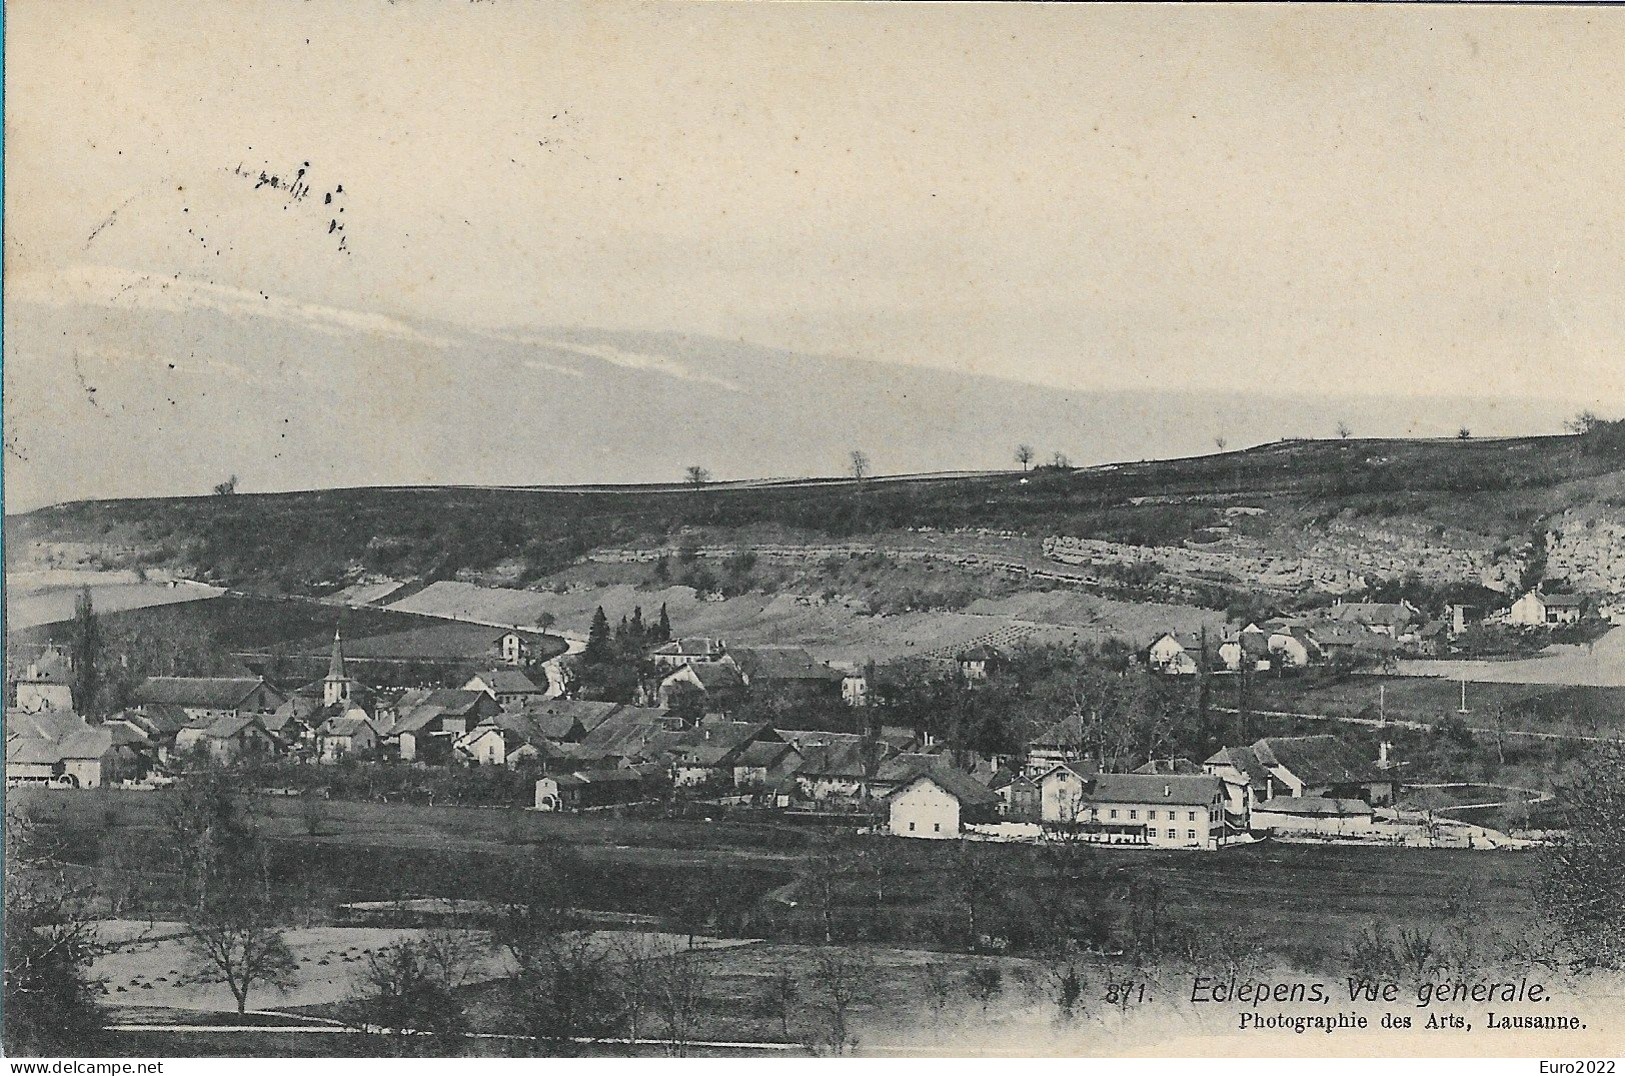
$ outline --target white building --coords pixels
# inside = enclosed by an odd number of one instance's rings
[[[1172,632],[1165,632],[1152,641],[1147,653],[1148,666],[1155,671],[1171,675],[1194,675],[1200,671],[1199,661],[1201,646],[1199,641],[1185,638]]]
[[[1259,830],[1267,830],[1282,834],[1307,834],[1331,836],[1356,836],[1370,834],[1374,829],[1374,815],[1371,805],[1360,799],[1317,797],[1277,797],[1253,808],[1252,827]]]
[[[1051,770],[1040,780],[1040,818],[1046,826],[1057,827],[1083,839],[1169,848],[1215,849],[1228,835],[1225,819],[1225,790],[1219,777],[1208,774],[1090,774],[1064,764]]]
[[[892,835],[931,839],[946,839],[959,837],[965,814],[992,814],[1000,798],[967,774],[944,766],[921,773],[887,796],[888,826]]]
[[[1578,623],[1582,618],[1584,607],[1584,597],[1572,594],[1542,594],[1536,591],[1530,591],[1514,602],[1510,610],[1508,619],[1511,624],[1525,626],[1551,626]]]

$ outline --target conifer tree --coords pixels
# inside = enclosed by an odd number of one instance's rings
[[[599,606],[595,611],[591,624],[587,643],[583,653],[583,659],[589,663],[597,663],[607,659],[610,640],[610,630],[607,618],[603,608]]]
[[[672,630],[666,604],[663,601],[656,630],[656,639],[660,642],[669,642],[672,638]]]

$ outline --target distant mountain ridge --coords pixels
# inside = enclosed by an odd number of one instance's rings
[[[841,474],[852,449],[864,450],[878,473],[1011,468],[1017,442],[1031,444],[1042,462],[1058,451],[1077,464],[1183,455],[1295,436],[1326,436],[1341,421],[1361,436],[1448,436],[1464,425],[1480,435],[1556,431],[1564,406],[1552,402],[1409,398],[1400,394],[1320,399],[1289,381],[1217,394],[1162,388],[1080,393],[927,367],[801,354],[747,343],[672,333],[572,329],[480,330],[302,307],[215,288],[181,303],[147,281],[151,302],[11,302],[6,325],[7,508],[12,512],[78,498],[199,494],[235,472],[248,492],[400,484],[518,485],[674,481],[692,464],[720,478]]]

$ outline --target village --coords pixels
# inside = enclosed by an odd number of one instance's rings
[[[456,797],[458,775],[507,774],[505,807],[540,812],[599,812],[671,800],[774,812],[784,819],[919,839],[1058,840],[1210,851],[1260,839],[1365,841],[1488,848],[1518,845],[1503,833],[1402,806],[1407,763],[1383,735],[1369,753],[1333,725],[1312,733],[1241,738],[1247,719],[1221,725],[1206,710],[1221,685],[1232,693],[1308,675],[1379,678],[1401,658],[1442,657],[1487,622],[1473,607],[1454,603],[1436,620],[1403,602],[1338,602],[1310,614],[1236,626],[1213,636],[1164,631],[1138,650],[1090,657],[1105,673],[1101,697],[1075,696],[1064,709],[1025,711],[1022,724],[984,714],[972,731],[964,714],[989,707],[1018,652],[983,643],[943,656],[837,667],[796,646],[733,646],[719,639],[674,636],[663,608],[658,624],[644,625],[641,609],[612,632],[600,609],[581,653],[541,660],[536,633],[515,629],[491,635],[486,660],[455,687],[368,684],[354,677],[341,628],[332,635],[325,676],[305,683],[275,682],[262,676],[148,676],[134,684],[125,706],[92,722],[75,711],[72,647],[13,648],[6,726],[8,786],[149,791],[201,770],[237,772],[246,790],[329,797],[328,768],[392,772],[399,797]],[[1487,619],[1504,630],[1541,633],[1607,623],[1607,611],[1580,595],[1530,591]],[[1166,726],[1147,736],[1113,698],[1128,681],[1158,692]],[[1184,723],[1166,716],[1183,706]]]

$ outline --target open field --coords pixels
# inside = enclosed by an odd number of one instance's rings
[[[1403,661],[1399,670],[1406,675],[1429,676],[1480,683],[1535,684],[1625,688],[1625,629],[1608,631],[1592,643],[1584,645],[1550,645],[1533,657],[1506,661],[1458,660]]]
[[[444,616],[465,616],[494,623],[549,623],[553,630],[585,636],[595,609],[602,606],[612,623],[640,606],[649,619],[664,605],[678,634],[726,639],[736,645],[804,645],[820,660],[845,663],[950,653],[978,641],[1084,643],[1114,636],[1144,642],[1162,630],[1216,630],[1223,622],[1222,614],[1189,606],[1125,601],[1075,592],[1023,593],[1004,598],[976,600],[962,612],[936,611],[874,616],[842,602],[795,594],[747,594],[718,601],[701,600],[689,586],[643,589],[626,584],[574,589],[562,594],[478,587],[463,583],[439,582],[387,607],[392,610]]]
[[[101,622],[115,631],[126,618],[140,616],[142,623],[204,633],[219,649],[239,654],[267,654],[274,650],[290,655],[326,655],[335,627],[343,627],[347,652],[361,659],[483,662],[488,659],[496,630],[482,625],[376,607],[338,607],[301,598],[256,596],[230,592],[178,604],[119,611],[102,611]],[[12,638],[23,643],[64,642],[71,637],[72,621],[58,621],[12,631]],[[544,656],[565,649],[561,639],[537,636]]]
[[[170,583],[160,580],[143,580],[130,571],[111,572],[53,570],[7,572],[5,591],[7,628],[10,632],[71,619],[83,588],[90,587],[93,604],[100,612],[113,612],[195,601],[215,597],[223,593],[221,588],[190,582]]]

